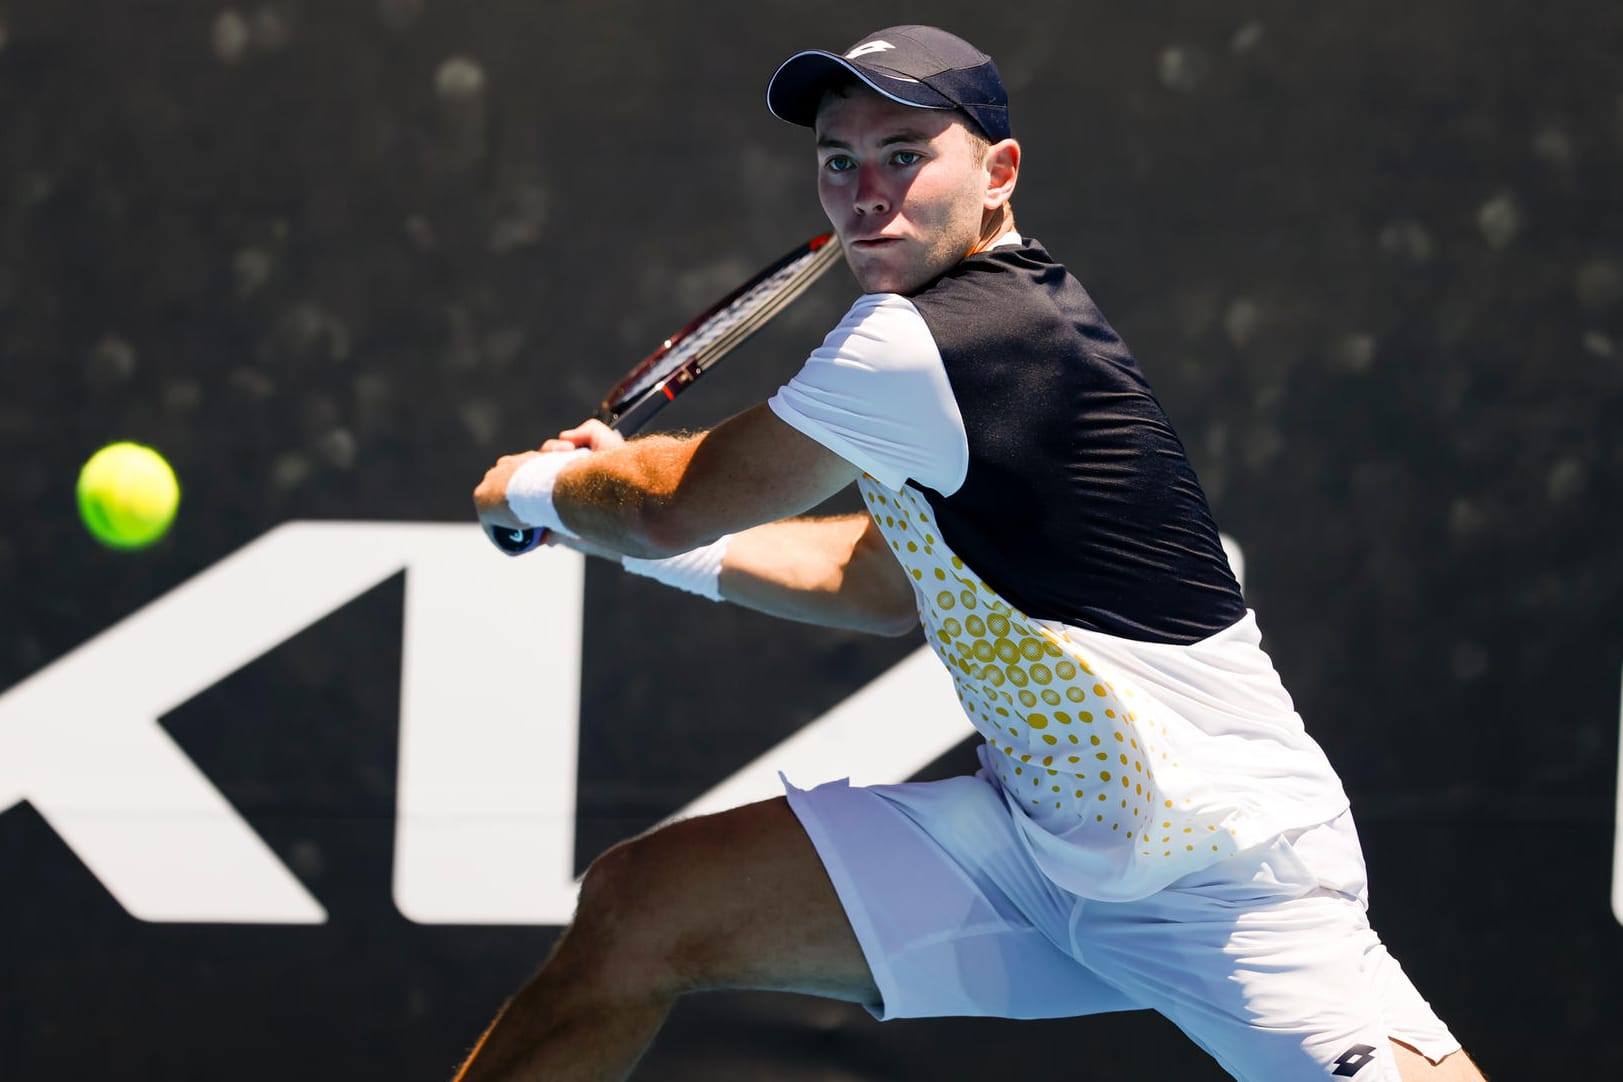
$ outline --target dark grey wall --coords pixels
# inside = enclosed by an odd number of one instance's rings
[[[928,13],[1000,58],[1026,153],[1019,224],[1072,266],[1135,349],[1190,448],[1224,529],[1245,547],[1250,598],[1299,708],[1346,778],[1369,853],[1377,926],[1436,1007],[1498,1078],[1623,1071],[1623,931],[1608,911],[1623,604],[1623,7],[1607,3],[1140,4],[954,3]],[[581,417],[627,363],[742,274],[819,227],[805,136],[766,115],[761,90],[776,61],[802,46],[835,47],[917,12],[891,3],[807,5],[310,0],[224,8],[191,0],[8,0],[0,5],[0,631],[0,688],[6,688],[275,525],[293,519],[459,520],[487,462]],[[128,917],[26,804],[0,815],[0,1077],[441,1078],[556,930],[410,925],[389,903],[400,602],[396,579],[166,717],[166,727],[330,910],[328,925],[296,928],[142,924]],[[659,819],[878,673],[912,646],[795,628],[712,608],[596,568],[588,579],[579,849],[582,858]],[[721,997],[684,1004],[648,1064],[647,1078],[958,1078],[1053,1051],[1052,1071],[1221,1078],[1172,1028],[1147,1015],[1039,1024],[932,1022],[879,1026],[852,1009],[785,997]],[[175,462],[187,495],[172,538],[136,557],[98,550],[74,520],[71,479],[90,450],[116,437],[155,443]],[[769,393],[851,297],[833,275],[714,381],[671,410],[673,425],[710,422]],[[717,680],[696,635],[632,669],[623,644],[687,626],[745,661],[737,685]],[[737,718],[737,694],[780,700],[773,717]],[[630,763],[628,725],[658,754]],[[647,784],[631,792],[612,780],[631,766]]]

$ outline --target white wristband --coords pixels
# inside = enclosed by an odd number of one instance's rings
[[[561,531],[563,525],[553,504],[553,490],[558,476],[562,470],[583,456],[593,453],[587,448],[578,448],[572,451],[543,453],[528,461],[510,476],[506,490],[506,502],[513,514],[527,526]]]
[[[719,575],[731,535],[729,533],[706,546],[663,559],[645,559],[626,556],[620,561],[626,571],[717,601],[722,600],[719,588]]]

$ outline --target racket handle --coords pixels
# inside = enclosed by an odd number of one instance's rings
[[[531,551],[540,546],[546,537],[547,531],[541,528],[528,528],[518,529],[494,526],[488,526],[486,535],[498,549],[510,556],[518,556]]]

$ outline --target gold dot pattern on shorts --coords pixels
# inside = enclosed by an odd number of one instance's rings
[[[1056,833],[1082,827],[1117,846],[1135,846],[1135,857],[1158,862],[1184,856],[1235,851],[1235,835],[1226,823],[1209,821],[1186,799],[1178,810],[1157,782],[1162,772],[1175,777],[1178,766],[1161,743],[1167,727],[1155,717],[1155,704],[1117,673],[1082,654],[1080,645],[1029,619],[984,582],[940,539],[923,496],[911,488],[891,492],[865,476],[862,491],[894,554],[912,578],[926,639],[949,670],[965,714],[987,740],[987,763],[1031,816]],[[1146,824],[1164,823],[1162,833],[1152,836]]]

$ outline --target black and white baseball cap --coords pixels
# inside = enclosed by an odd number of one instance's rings
[[[960,110],[972,119],[992,142],[1011,137],[1006,90],[993,60],[964,40],[936,27],[905,24],[868,34],[842,55],[818,50],[800,51],[782,64],[772,78],[767,91],[769,110],[783,120],[803,126],[813,126],[818,105],[831,79],[848,72],[879,93],[899,103],[920,108]]]

